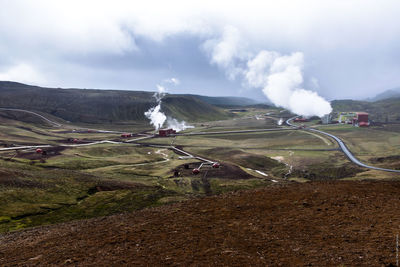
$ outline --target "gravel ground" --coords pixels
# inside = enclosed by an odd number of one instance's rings
[[[175,204],[130,213],[36,228],[0,235],[0,266],[27,265],[119,266],[126,265],[153,266],[157,265],[204,266],[218,265],[241,266],[280,266],[386,266],[396,263],[396,236],[400,231],[400,181],[375,182],[336,181],[332,182],[289,183],[257,190],[245,191],[195,199]]]

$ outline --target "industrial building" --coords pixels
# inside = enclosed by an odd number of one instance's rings
[[[368,119],[369,114],[365,112],[340,112],[339,115],[338,119],[339,123],[341,123],[352,124],[353,126],[362,127],[368,127],[369,125],[369,117]]]
[[[356,115],[356,113],[354,112],[341,112],[339,113],[338,122],[341,123],[351,124],[353,123],[353,119]]]
[[[309,120],[303,117],[298,117],[294,119],[294,122],[308,122]]]
[[[369,120],[368,115],[370,114],[363,112],[357,112],[355,117],[353,119],[353,124],[354,126],[363,127],[368,127],[369,125]]]
[[[120,137],[125,138],[132,137],[132,134],[130,133],[124,133],[120,135],[122,136]]]
[[[330,124],[332,120],[332,118],[331,114],[328,114],[324,115],[322,118],[321,116],[321,120],[322,124]]]
[[[176,134],[176,130],[174,130],[170,128],[171,129],[160,129],[159,132],[159,136],[162,137],[166,137],[172,134]]]

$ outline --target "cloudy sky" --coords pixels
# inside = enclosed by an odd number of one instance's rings
[[[290,85],[311,90],[328,99],[343,98],[364,98],[400,85],[400,1],[341,0],[263,1],[131,1],[115,0],[111,1],[39,0],[34,1],[12,0],[0,0],[0,80],[10,80],[45,86],[64,87],[146,90],[157,91],[157,84],[162,84],[172,93],[194,93],[206,95],[223,95],[246,96],[264,100],[273,83],[269,78],[275,71],[278,61],[285,61],[285,72],[294,65],[301,76]],[[267,73],[266,79],[261,78],[253,72],[262,69]],[[263,57],[263,62],[256,63]]]

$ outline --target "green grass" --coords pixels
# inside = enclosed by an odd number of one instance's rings
[[[228,164],[239,166],[242,171],[254,176],[247,179],[232,179],[237,177],[224,177],[212,176],[208,180],[209,185],[204,183],[202,175],[192,175],[189,169],[178,177],[173,177],[173,171],[186,163],[197,163],[195,159],[182,160],[173,151],[161,148],[138,146],[134,144],[104,144],[82,147],[70,147],[60,151],[59,155],[49,157],[43,162],[39,162],[40,156],[31,151],[22,151],[20,155],[35,154],[37,159],[33,161],[18,155],[14,152],[0,152],[0,232],[16,230],[34,226],[113,214],[164,204],[210,193],[215,194],[238,190],[269,186],[271,178],[276,179],[282,178],[289,171],[289,166],[293,166],[293,172],[287,179],[299,181],[306,181],[314,179],[392,179],[399,176],[377,171],[358,170],[340,151],[312,151],[312,149],[333,149],[338,147],[332,140],[303,131],[280,131],[272,132],[195,136],[179,136],[175,138],[154,138],[142,141],[144,143],[171,144],[183,146],[188,152]],[[398,155],[400,150],[400,132],[394,127],[355,128],[348,125],[318,126],[343,138],[357,157],[366,162],[380,156]],[[91,140],[112,139],[120,137],[116,134],[76,133],[69,132],[75,127],[57,128],[50,128],[45,124],[20,122],[1,118],[0,137],[7,144],[46,143],[56,144],[69,137]],[[257,120],[253,117],[263,115],[267,110],[249,109],[246,113],[229,120],[195,123],[196,128],[186,131],[215,131],[235,129],[269,128],[276,127],[275,121],[268,119]],[[375,164],[382,166],[393,166],[397,162],[384,160]],[[267,173],[269,177],[256,174],[255,169]],[[98,125],[98,128],[113,129],[111,125]],[[120,125],[125,129],[131,129],[126,125]],[[143,129],[138,126],[133,132]]]

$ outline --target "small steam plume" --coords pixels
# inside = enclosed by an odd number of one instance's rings
[[[156,98],[158,105],[149,109],[149,110],[144,113],[145,116],[149,119],[151,124],[154,126],[156,131],[162,127],[167,118],[165,114],[164,113],[159,110],[161,110],[161,106],[162,98],[164,97],[166,90],[163,86],[159,85],[157,85],[158,91],[152,96]]]
[[[178,120],[174,118],[168,117],[167,120],[167,127],[176,130],[177,132],[182,131],[189,128],[194,128],[194,126],[188,125],[187,125],[185,121],[183,121],[179,122]]]
[[[331,104],[315,92],[302,88],[304,59],[303,53],[297,52],[287,55],[281,55],[279,52],[262,50],[255,55],[246,50],[239,32],[231,27],[227,27],[224,31],[221,38],[206,41],[203,47],[211,55],[211,63],[217,65],[225,71],[229,79],[235,78],[240,75],[245,83],[251,87],[258,88],[262,88],[263,93],[277,106],[285,108],[294,113],[305,116],[311,116],[316,115],[320,117],[332,111]],[[314,84],[318,84],[315,78],[313,80]]]
[[[281,117],[277,123],[280,127],[283,123],[283,119]]]
[[[157,106],[151,108],[143,114],[150,120],[150,122],[154,127],[156,131],[163,127],[167,120],[167,127],[175,130],[178,132],[184,130],[188,128],[194,128],[194,126],[187,125],[185,121],[180,122],[174,118],[168,117],[161,111],[162,100],[166,93],[166,88],[161,85],[157,85],[158,92],[153,95],[157,102]],[[168,83],[172,83],[176,85],[179,84],[179,79],[175,78],[163,80]]]

